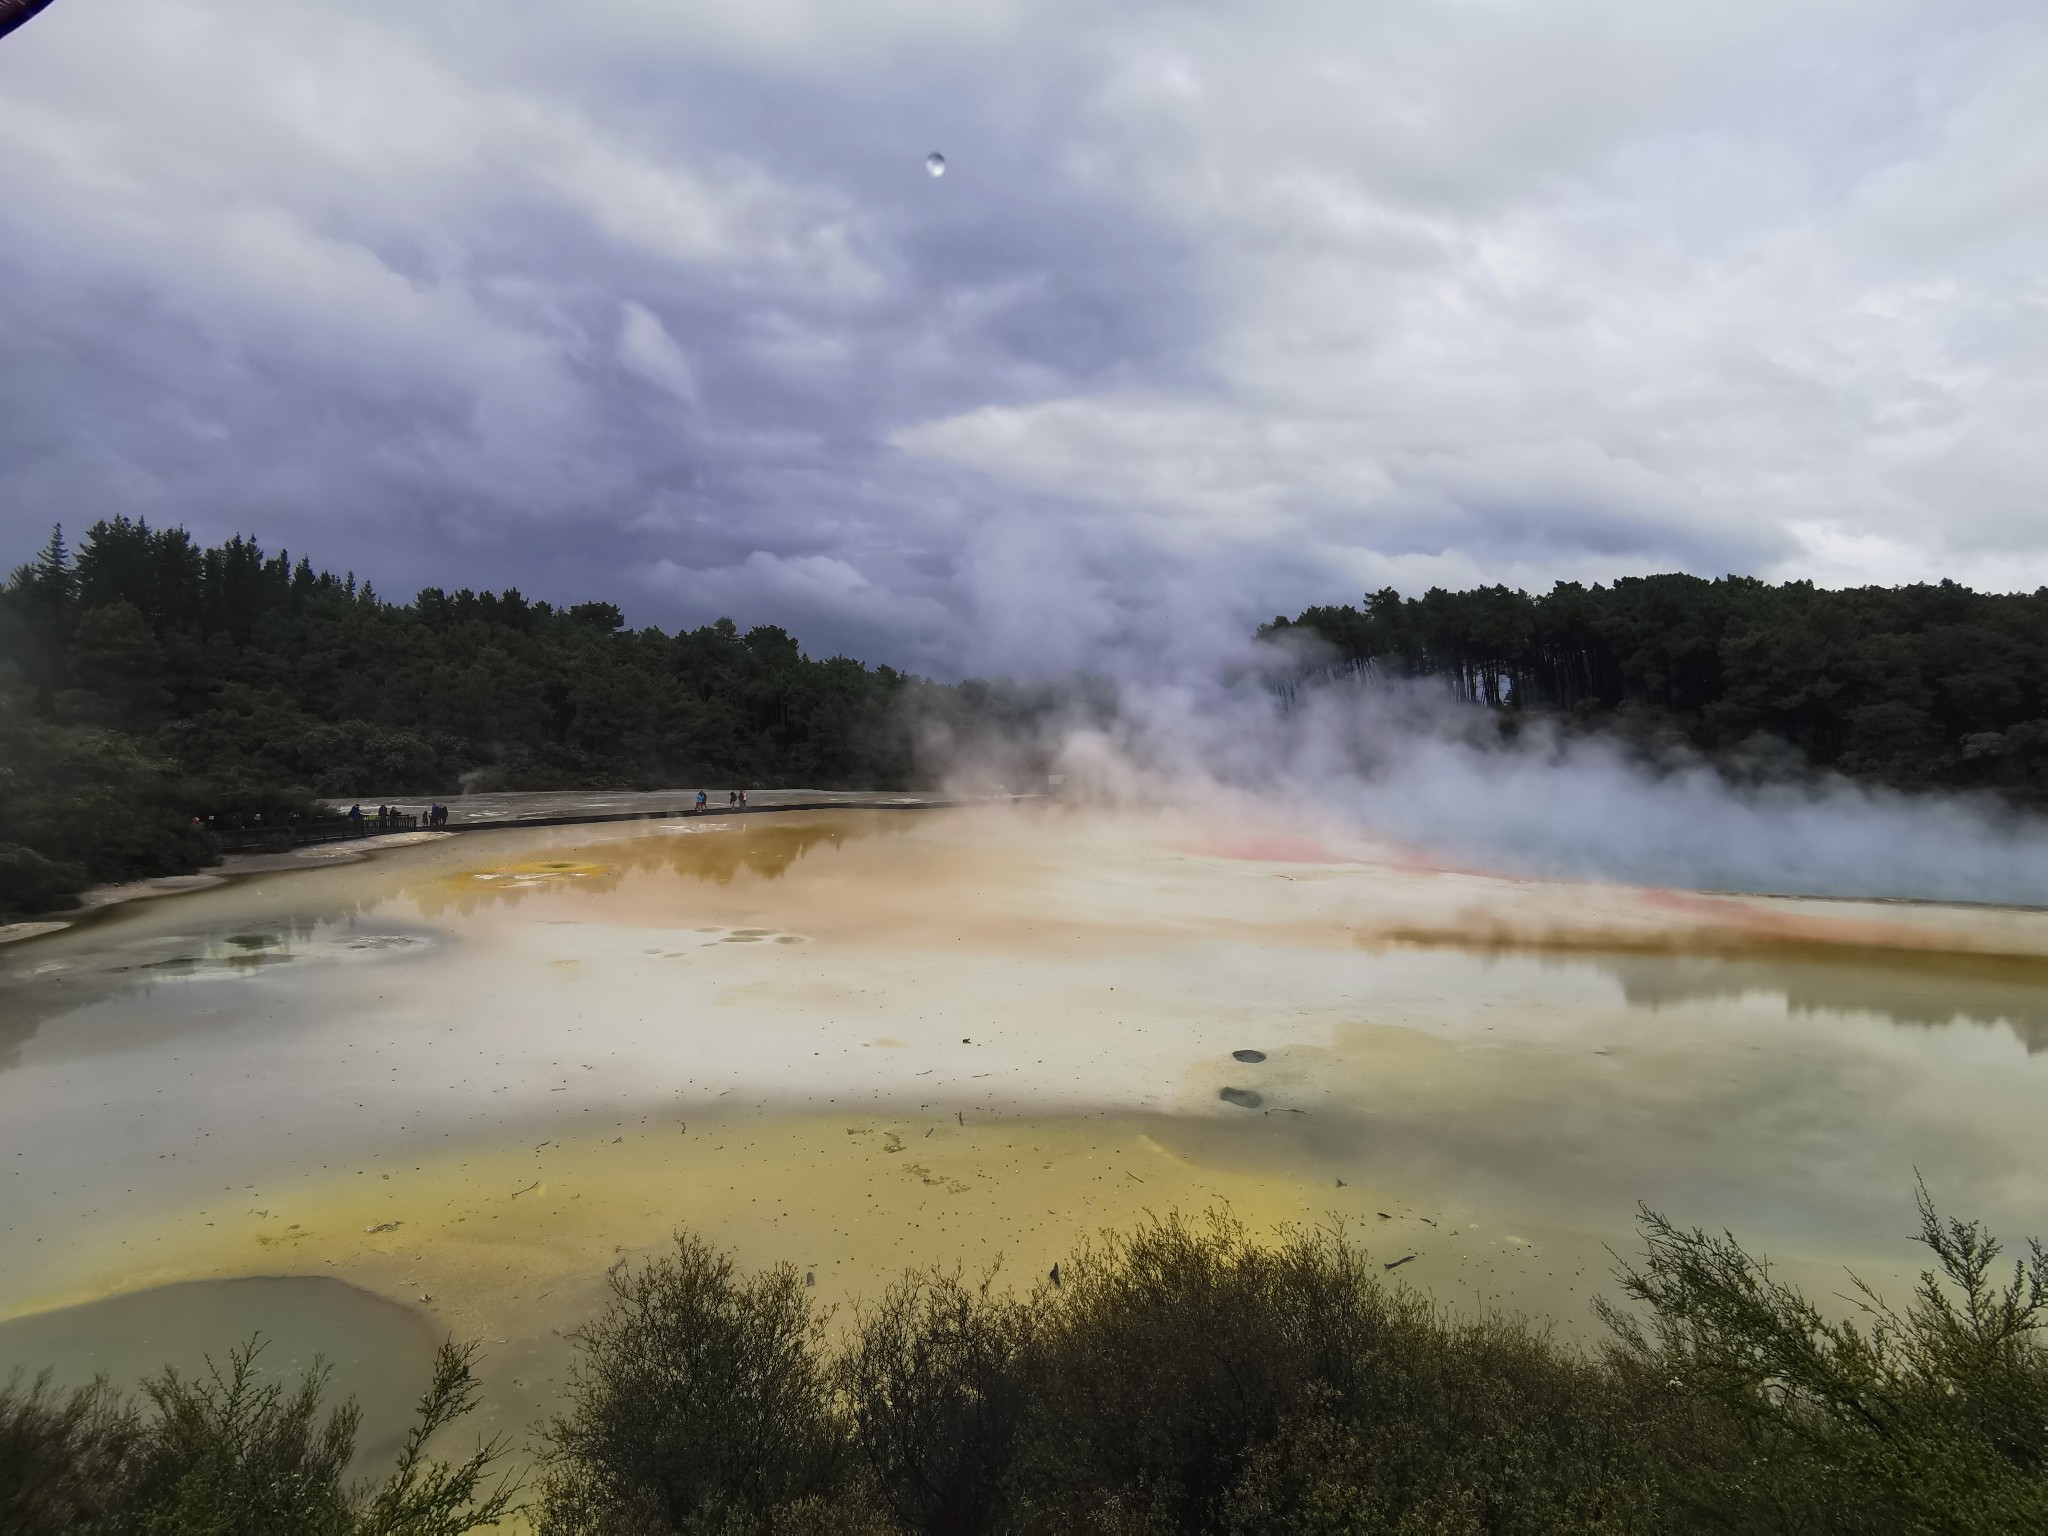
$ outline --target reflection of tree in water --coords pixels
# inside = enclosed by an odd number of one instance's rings
[[[1484,958],[1531,960],[1548,968],[1593,968],[1615,977],[1630,1005],[1650,1007],[1775,995],[1791,1013],[1863,1013],[1905,1026],[1933,1028],[1961,1024],[2009,1028],[2030,1054],[2048,1051],[2048,956],[1756,939],[1726,932],[1686,936],[1599,935],[1569,931],[1551,937],[1486,938],[1415,929],[1392,937],[1395,947],[1452,950]]]
[[[18,1066],[22,1049],[44,1021],[80,1005],[83,1000],[73,996],[58,996],[52,989],[0,984],[0,1072]]]
[[[542,859],[499,870],[478,871],[412,883],[405,887],[405,894],[414,900],[422,916],[431,919],[452,913],[465,916],[502,905],[511,907],[528,896],[572,891],[601,894],[615,890],[624,878],[619,865],[598,865],[579,861]],[[546,867],[551,863],[561,866],[554,871]]]
[[[1729,955],[1575,955],[1571,963],[1594,965],[1617,979],[1629,1004],[1651,1008],[1688,1002],[1730,1000],[1759,995],[1780,997],[1790,1013],[1864,1013],[1904,1026],[1939,1027],[1960,1023],[2010,1029],[2030,1054],[2048,1051],[2048,958],[1799,946]]]
[[[313,882],[298,892],[299,907],[206,932],[123,939],[124,915],[118,910],[0,952],[0,1071],[18,1065],[22,1049],[44,1022],[120,995],[141,993],[178,979],[264,973],[327,948],[329,939],[347,945],[416,942],[425,937],[399,925],[358,926],[392,898],[387,894],[347,897]],[[571,889],[599,895],[616,889],[629,872],[664,872],[725,885],[744,875],[777,880],[815,847],[833,848],[900,828],[872,814],[825,820],[768,817],[745,826],[641,837],[603,846],[601,865],[565,852],[540,852],[532,864],[557,862],[585,872],[564,880],[539,878],[530,884],[479,884],[442,878],[420,878],[402,888],[425,918],[513,903],[538,892]],[[35,975],[36,968],[55,961],[62,969]]]
[[[18,1065],[21,1049],[44,1022],[122,995],[146,995],[159,986],[186,978],[256,974],[334,947],[409,947],[424,943],[423,935],[392,929],[363,930],[356,921],[380,904],[374,901],[336,900],[319,907],[279,914],[208,933],[171,934],[122,939],[115,914],[107,921],[85,921],[66,931],[16,947],[0,963],[0,1071]]]
[[[600,895],[615,891],[628,873],[666,873],[710,883],[729,884],[743,875],[777,880],[815,848],[832,849],[895,829],[878,816],[794,823],[768,819],[724,830],[645,836],[589,849],[544,851],[499,870],[481,872],[512,876],[484,883],[473,874],[419,881],[405,889],[426,918],[453,911],[463,915],[501,905],[512,906],[532,895],[570,892]]]

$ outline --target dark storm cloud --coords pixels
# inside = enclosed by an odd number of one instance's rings
[[[105,1],[53,11],[0,48],[0,559],[25,558],[49,526],[121,512],[287,545],[402,596],[421,584],[513,585],[560,600],[620,597],[635,621],[784,623],[809,644],[937,671],[1074,666],[1115,650],[1153,670],[1210,656],[1270,612],[1383,585],[1594,578],[1658,567],[1887,580],[1950,572],[1998,586],[2048,579],[2034,491],[2041,477],[2043,113],[2031,92],[2048,27],[2021,5],[1420,6],[1384,15],[1306,3],[1264,8],[885,3],[872,7],[516,6]]]

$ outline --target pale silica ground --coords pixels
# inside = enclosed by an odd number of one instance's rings
[[[2048,1095],[2048,917],[2012,911],[1723,897],[1523,881],[1435,868],[1316,829],[1047,807],[913,812],[858,811],[475,833],[124,908],[0,952],[0,1319],[0,1370],[52,1354],[75,1377],[90,1365],[62,1308],[194,1280],[287,1275],[343,1282],[425,1325],[378,1336],[358,1390],[400,1401],[423,1380],[426,1340],[444,1331],[485,1341],[489,1418],[519,1432],[547,1410],[570,1357],[565,1335],[600,1305],[605,1270],[691,1225],[753,1265],[793,1261],[844,1317],[906,1266],[941,1263],[1030,1283],[1092,1233],[1155,1212],[1227,1209],[1255,1227],[1340,1221],[1407,1279],[1455,1307],[1532,1311],[1585,1338],[1615,1249],[1629,1252],[1638,1199],[1689,1223],[1730,1227],[1821,1295],[1848,1289],[1843,1264],[1891,1285],[1912,1265],[1910,1188],[1916,1166],[1945,1207],[2024,1234],[2048,1229],[2039,1128]],[[218,1348],[255,1323],[334,1353],[334,1292],[285,1289],[149,1335]]]

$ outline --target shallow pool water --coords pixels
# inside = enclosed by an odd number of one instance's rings
[[[1727,897],[1516,880],[1438,868],[1316,828],[1230,829],[1188,818],[1044,808],[822,813],[475,833],[110,911],[65,932],[0,949],[0,1318],[183,1281],[253,1275],[333,1277],[485,1346],[490,1417],[502,1428],[530,1422],[559,1386],[570,1330],[600,1301],[607,1269],[692,1224],[750,1261],[803,1264],[827,1303],[865,1298],[905,1264],[960,1261],[1030,1280],[1091,1231],[1157,1211],[1225,1206],[1255,1224],[1337,1220],[1448,1303],[1540,1311],[1577,1335],[1643,1200],[1686,1222],[1729,1227],[1829,1292],[1847,1263],[1883,1282],[1910,1268],[1914,1170],[1944,1205],[2022,1235],[2048,1229],[2048,1174],[2036,1144],[2048,1087],[2048,917],[2011,910]]]
[[[365,1475],[384,1466],[399,1449],[430,1379],[437,1334],[419,1311],[334,1279],[318,1277],[251,1277],[174,1283],[0,1321],[0,1382],[19,1371],[24,1381],[48,1371],[53,1389],[79,1388],[99,1378],[125,1393],[170,1368],[191,1382],[232,1374],[231,1348],[254,1343],[256,1380],[293,1391],[310,1371],[324,1370],[333,1403],[352,1397],[364,1408],[357,1441],[357,1466]]]

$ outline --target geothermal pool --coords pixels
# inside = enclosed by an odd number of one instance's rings
[[[606,1269],[691,1225],[751,1263],[796,1262],[827,1304],[859,1303],[909,1264],[991,1265],[1027,1284],[1093,1232],[1151,1213],[1227,1208],[1252,1226],[1341,1221],[1404,1279],[1458,1308],[1536,1312],[1579,1337],[1642,1200],[1687,1223],[1729,1228],[1822,1296],[1845,1289],[1842,1265],[1889,1286],[1917,1265],[1910,1192],[1916,1168],[1946,1211],[1983,1217],[2013,1239],[2048,1229],[2048,1174],[2039,1134],[2048,1087],[2048,914],[2005,909],[1721,896],[1522,880],[1440,867],[1323,827],[1048,807],[810,813],[467,833],[102,912],[68,930],[0,948],[0,1362],[132,1377],[166,1358],[188,1365],[261,1326],[283,1371],[323,1351],[369,1407],[368,1440],[392,1434],[442,1333],[483,1340],[488,1420],[518,1434],[548,1409],[570,1357],[564,1336],[600,1304]]]

